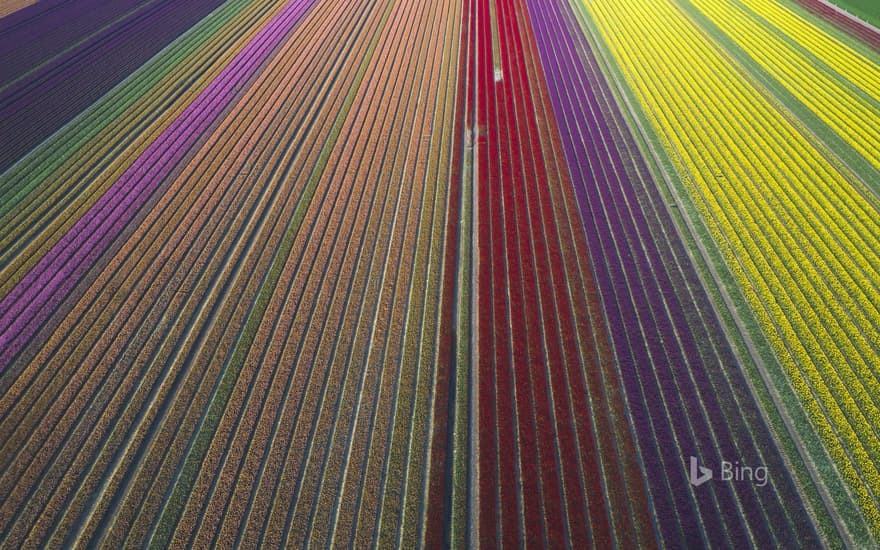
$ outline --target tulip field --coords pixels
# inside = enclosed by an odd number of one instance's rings
[[[880,546],[880,38],[868,3],[816,0],[127,0],[0,1],[0,547],[224,547],[875,548]]]

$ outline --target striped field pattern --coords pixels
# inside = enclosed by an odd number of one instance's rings
[[[123,0],[0,1],[0,547],[372,547],[873,548],[880,542],[880,31],[821,0]]]

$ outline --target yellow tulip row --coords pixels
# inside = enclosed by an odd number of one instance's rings
[[[871,53],[863,54],[855,50],[845,43],[830,35],[777,0],[738,0],[769,23],[791,37],[796,37],[798,42],[806,46],[813,55],[834,69],[842,76],[859,87],[874,99],[880,100],[880,76],[878,72],[877,55],[872,59],[868,57]]]
[[[880,303],[880,228],[876,225],[877,209],[749,82],[676,5],[667,0],[592,0],[585,3],[605,41],[681,174],[688,190],[733,273],[827,449],[875,532],[880,532],[880,450],[876,444],[880,430],[880,374],[876,359],[880,353],[880,312],[875,304]]]
[[[820,71],[810,59],[766,27],[748,11],[737,6],[729,0],[692,0],[693,4],[758,63],[822,120],[838,133],[857,151],[876,167],[880,168],[880,109],[860,98],[833,76]],[[849,68],[848,74],[856,74],[860,80],[880,81],[880,72],[875,65]],[[809,35],[791,34],[792,38],[806,47],[810,48]],[[847,65],[838,64],[831,67],[836,70]]]

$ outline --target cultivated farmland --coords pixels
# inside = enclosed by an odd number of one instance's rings
[[[880,30],[823,0],[351,0],[43,1],[0,4],[0,547],[645,547],[877,547],[880,537]]]

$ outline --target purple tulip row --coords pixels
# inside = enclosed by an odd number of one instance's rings
[[[237,90],[270,55],[287,34],[294,28],[311,6],[314,0],[292,1],[268,24],[257,35],[159,137],[153,142],[129,168],[0,303],[0,371],[3,370],[138,211],[203,133],[233,100]]]
[[[124,2],[101,3],[103,7],[91,6],[92,2],[70,2],[5,32],[0,32],[0,47],[0,52],[13,52],[7,65],[0,56],[0,86],[9,86],[0,91],[0,144],[0,174],[23,155],[81,112],[197,22],[221,4],[222,0],[177,0],[150,4],[112,24],[113,17],[119,17],[143,2],[128,0]],[[26,69],[45,63],[29,75]]]
[[[39,12],[19,23],[0,21],[0,83],[4,84],[83,41],[88,41],[91,35],[100,34],[103,27],[115,28],[114,24],[134,10],[142,11],[156,0],[122,0],[110,3],[100,0],[51,0],[37,3],[34,7],[39,7]]]
[[[587,235],[590,253],[645,471],[661,539],[670,546],[702,544],[745,546],[752,536],[761,547],[799,536],[815,541],[815,532],[792,533],[790,514],[801,515],[798,524],[811,525],[784,464],[750,394],[741,390],[747,386],[692,265],[679,262],[683,275],[670,263],[674,247],[680,259],[687,257],[658,191],[618,110],[592,51],[570,7],[560,0],[528,0],[528,5],[560,132]],[[775,488],[743,483],[712,483],[709,487],[693,488],[688,481],[688,457],[697,456],[700,463],[715,466],[724,460],[769,467]],[[700,320],[697,309],[711,313]],[[654,235],[665,235],[665,243]]]

